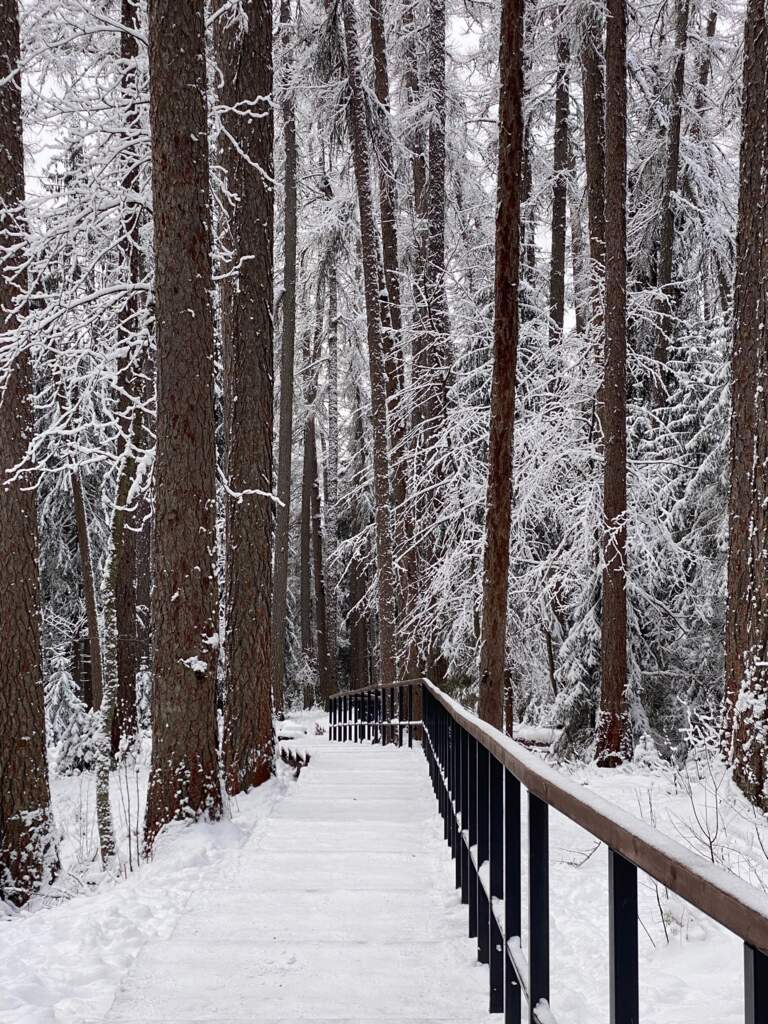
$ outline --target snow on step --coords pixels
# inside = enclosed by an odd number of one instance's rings
[[[466,916],[451,885],[450,859],[421,751],[355,744],[330,744],[326,737],[309,737],[297,746],[311,750],[311,764],[246,845],[222,865],[206,887],[192,897],[169,939],[147,943],[122,985],[107,1020],[115,1024],[154,1024],[203,1022],[269,1024],[284,1022],[370,1024],[395,1019],[402,1024],[475,1024],[489,1020],[487,968],[477,965],[475,943],[466,938]]]

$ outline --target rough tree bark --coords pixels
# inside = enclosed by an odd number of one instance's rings
[[[110,799],[110,776],[111,744],[120,695],[120,648],[121,638],[119,632],[120,575],[125,556],[124,547],[128,535],[127,520],[130,513],[129,502],[137,470],[137,448],[142,429],[141,405],[136,405],[131,415],[131,424],[125,437],[120,461],[110,529],[109,544],[102,582],[102,599],[104,624],[103,663],[103,692],[99,713],[100,717],[99,740],[96,768],[96,799],[98,830],[102,863],[105,867],[113,861],[117,853]]]
[[[400,349],[402,320],[401,311],[397,221],[398,197],[390,117],[390,91],[385,32],[384,6],[382,0],[369,0],[372,54],[374,65],[374,90],[378,102],[376,132],[379,169],[379,202],[382,238],[383,270],[387,296],[389,330],[382,333],[383,337],[390,406],[393,416],[393,428],[397,421],[395,415],[403,385],[402,353]],[[393,483],[396,487],[397,474],[393,474]]]
[[[325,698],[331,694],[328,678],[327,619],[325,568],[323,542],[321,493],[320,482],[320,464],[317,447],[318,441],[315,415],[313,411],[308,418],[308,437],[307,452],[310,462],[311,487],[310,492],[310,519],[313,561],[313,576],[315,600],[315,627],[319,682],[321,695]]]
[[[75,468],[71,473],[71,484],[81,570],[81,576],[90,654],[90,692],[93,709],[98,709],[101,704],[103,688],[103,669],[101,647],[101,638],[98,611],[97,591],[91,550],[88,520],[82,476],[79,468]]]
[[[152,613],[154,626],[153,739],[144,842],[150,850],[160,829],[170,820],[220,815],[222,806],[217,756],[216,673],[218,638],[215,511],[216,492],[213,373],[214,353],[205,44],[205,5],[203,0],[149,0],[149,50],[156,307],[157,397]]]
[[[597,764],[606,767],[616,766],[633,752],[627,701],[627,627],[626,556],[627,471],[626,462],[626,165],[626,0],[608,0],[606,48],[606,137],[612,141],[606,152],[605,171],[605,236],[606,240],[604,373],[600,407],[604,460],[603,503],[603,593],[601,643],[601,664],[602,684],[596,740]]]
[[[446,204],[445,179],[446,147],[446,15],[445,0],[430,0],[428,67],[428,83],[430,99],[430,111],[428,136],[426,296],[430,328],[427,342],[432,370],[435,377],[430,393],[434,407],[427,410],[428,418],[438,420],[432,426],[432,433],[437,434],[445,407],[445,375],[447,371],[448,315],[446,291],[445,228]]]
[[[768,258],[765,254],[768,159],[768,46],[765,8],[762,0],[750,0],[745,21],[740,186],[734,295],[734,331],[732,353],[732,401],[730,445],[729,541],[725,649],[724,747],[732,759],[736,781],[753,801],[768,808],[766,787],[768,663],[768,555],[766,548],[768,486],[766,471],[768,460],[768,401],[763,383],[768,367],[768,304],[764,282],[768,271]]]
[[[315,655],[320,694],[328,697],[326,624],[325,570],[320,521],[321,516],[316,421],[314,408],[317,397],[325,306],[325,275],[323,270],[317,291],[314,337],[310,339],[309,331],[305,335],[303,349],[303,384],[305,411],[303,431],[302,504],[301,517],[301,630],[302,646],[311,666]],[[312,635],[312,585],[313,581],[315,596],[315,636]]]
[[[273,665],[273,692],[275,711],[282,714],[284,704],[288,566],[289,548],[295,345],[297,264],[297,179],[298,151],[296,137],[295,106],[292,94],[292,63],[289,50],[291,17],[290,0],[281,0],[280,17],[284,54],[284,75],[282,109],[284,128],[284,233],[283,324],[281,354],[279,437],[277,483],[278,510],[275,534],[272,649]]]
[[[306,667],[312,672],[315,660],[315,648],[312,630],[312,592],[311,529],[311,492],[312,488],[311,471],[311,462],[308,450],[309,439],[305,414],[302,474],[302,495],[300,529],[300,629],[301,645]],[[304,372],[306,377],[311,360],[310,341],[308,331],[304,338],[303,350]],[[309,685],[305,690],[305,707],[311,707],[313,698]],[[306,379],[305,381],[305,403],[306,401]]]
[[[569,74],[570,52],[567,34],[561,27],[557,40],[557,76],[556,80],[551,234],[551,249],[549,295],[549,341],[552,345],[562,339],[565,301],[566,217],[570,166],[569,153]]]
[[[348,571],[348,606],[347,623],[350,641],[350,684],[352,688],[363,688],[371,683],[370,664],[368,645],[369,628],[368,615],[363,606],[367,586],[366,571],[366,558],[355,552],[350,560]],[[362,402],[359,389],[355,388],[354,400],[352,410],[352,480],[361,481],[365,476],[366,453],[362,411]],[[351,534],[359,537],[368,526],[367,513],[364,500],[359,491],[354,500],[351,518]]]
[[[392,502],[401,543],[395,545],[396,552],[401,550],[397,579],[396,606],[401,619],[407,608],[409,591],[415,570],[409,541],[411,522],[407,507],[406,441],[407,425],[403,407],[404,369],[399,253],[397,222],[399,204],[390,110],[390,89],[385,27],[384,0],[369,0],[371,41],[374,69],[374,88],[377,101],[376,150],[378,157],[379,206],[382,240],[383,269],[386,301],[382,308],[382,338],[384,349],[391,444],[390,466]],[[405,75],[413,75],[410,67]]]
[[[225,697],[223,755],[227,791],[233,795],[265,782],[273,772],[274,742],[272,719],[272,500],[273,356],[273,197],[272,36],[272,8],[268,0],[243,0],[238,17],[232,12],[221,14],[215,22],[214,41],[219,73],[219,102],[222,106],[219,150],[226,194],[224,208],[224,277],[221,288],[221,317],[227,493],[226,500],[225,611]],[[226,0],[219,0],[218,11],[226,9]]]
[[[656,406],[663,403],[668,381],[667,366],[670,340],[673,328],[674,296],[672,290],[672,280],[675,227],[675,214],[674,205],[679,173],[683,91],[684,87],[690,0],[677,0],[675,43],[676,57],[669,103],[665,173],[662,197],[658,277],[660,296],[658,312],[659,317],[655,355],[660,376],[654,395]]]
[[[337,511],[338,491],[338,445],[339,437],[338,382],[338,285],[335,250],[332,246],[328,259],[328,282],[329,304],[327,344],[328,352],[327,381],[328,419],[327,427],[328,437],[326,510],[325,523],[327,624],[326,631],[327,663],[327,676],[328,696],[338,690],[338,588],[339,568],[337,563],[338,533]]]
[[[584,99],[584,125],[590,253],[592,264],[593,287],[595,275],[601,275],[604,268],[605,256],[605,90],[603,64],[602,23],[594,6],[590,5],[584,20],[581,54],[583,95]]]
[[[124,196],[121,255],[130,284],[138,284],[142,275],[142,257],[140,241],[141,205],[132,198],[139,195],[139,158],[136,135],[140,128],[136,61],[139,53],[139,15],[136,0],[122,0],[121,15],[120,53],[122,64],[121,89],[125,112],[125,169],[122,181]],[[121,546],[116,568],[115,590],[117,629],[117,690],[111,732],[111,750],[116,755],[122,742],[130,742],[137,732],[136,693],[136,676],[138,665],[137,572],[138,535],[134,530],[121,528]],[[119,453],[123,454],[129,438],[134,407],[141,398],[141,384],[135,365],[140,303],[138,292],[131,292],[124,305],[119,326],[119,346],[134,350],[133,354],[123,358],[118,369],[121,433]]]
[[[36,498],[29,480],[14,478],[13,472],[25,456],[34,425],[32,401],[33,380],[30,356],[27,351],[12,353],[13,335],[24,315],[27,284],[23,247],[26,228],[24,213],[24,163],[22,133],[19,24],[17,0],[0,0],[0,562],[4,579],[0,588],[0,825],[0,898],[20,905],[36,892],[55,865],[46,752],[40,633],[40,603]]]
[[[521,243],[520,215],[523,186],[523,105],[523,0],[504,0],[502,8],[500,50],[499,155],[496,227],[494,354],[491,398],[483,585],[483,605],[481,635],[479,716],[498,728],[504,727],[505,662],[512,480],[513,441],[519,320],[519,294]],[[507,721],[507,729],[511,734],[511,721]]]
[[[373,435],[373,476],[374,482],[378,599],[380,681],[385,684],[395,679],[397,650],[395,600],[395,578],[390,517],[391,513],[386,382],[379,303],[379,277],[378,236],[373,213],[370,166],[366,130],[365,96],[362,75],[362,62],[354,0],[342,0],[342,8],[350,90],[350,124],[360,220],[364,288],[367,323]]]

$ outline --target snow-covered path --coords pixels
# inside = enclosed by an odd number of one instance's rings
[[[200,1021],[267,1023],[342,1021],[358,1024],[395,1018],[400,1022],[487,1022],[487,968],[476,963],[476,945],[466,937],[466,915],[451,884],[450,858],[421,750],[330,742],[324,735],[301,742],[312,754],[311,764],[250,839],[203,878],[200,890],[191,897],[169,936],[146,944],[120,986],[107,1020],[116,1024],[153,1024]]]

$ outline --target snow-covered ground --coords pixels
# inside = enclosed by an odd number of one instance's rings
[[[109,1019],[157,1020],[175,1004],[174,1020],[190,1019],[196,1004],[203,1020],[226,1019],[195,995],[207,968],[218,976],[245,977],[261,1004],[241,1008],[240,1018],[316,1020],[318,1016],[358,1021],[391,1017],[439,1018],[454,1004],[455,1020],[485,1020],[486,969],[474,963],[474,944],[464,937],[466,916],[453,889],[453,869],[433,804],[421,753],[391,748],[340,746],[314,734],[314,715],[299,715],[288,727],[288,746],[312,751],[312,762],[297,781],[284,765],[275,780],[233,804],[228,822],[171,828],[152,861],[116,880],[86,866],[95,849],[91,780],[86,776],[54,779],[55,808],[64,836],[64,871],[50,895],[19,915],[0,917],[0,1021],[4,1024],[72,1024]],[[699,750],[684,771],[673,771],[650,758],[612,772],[583,766],[568,769],[578,781],[761,888],[768,888],[768,824],[738,795],[718,761]],[[641,1018],[654,1024],[699,1024],[702,1019],[727,1024],[743,1021],[742,949],[739,940],[641,875],[640,896]],[[608,1019],[607,852],[582,830],[553,811],[550,822],[552,1007],[559,1021],[583,1024]],[[124,856],[141,815],[145,770],[114,778],[113,806],[122,823]],[[150,1000],[153,985],[175,994],[176,1003]],[[371,899],[374,878],[383,879],[385,895]],[[195,942],[219,951],[196,960]],[[218,1000],[232,997],[234,981],[219,989]],[[264,992],[275,993],[268,1007],[263,1004]],[[381,962],[397,972],[389,979]]]

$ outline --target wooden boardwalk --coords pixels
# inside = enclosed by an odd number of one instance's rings
[[[334,744],[323,735],[299,744],[312,752],[311,764],[249,841],[212,877],[210,885],[192,897],[169,938],[146,945],[121,987],[107,1020],[116,1024],[165,1024],[172,1021],[266,1024],[333,1021],[468,1024],[488,1020],[488,969],[476,962],[476,943],[466,937],[466,917],[453,886],[453,870],[422,751],[356,744]]]

